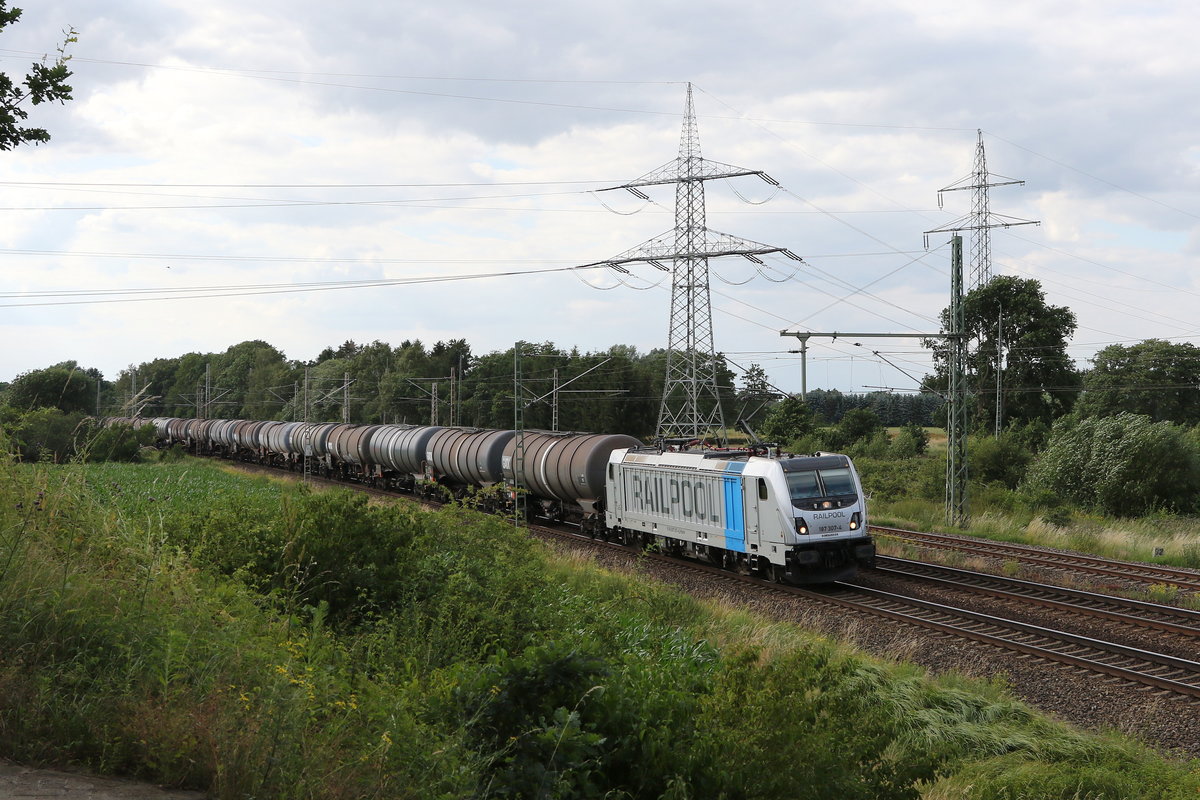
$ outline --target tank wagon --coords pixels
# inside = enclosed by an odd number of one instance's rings
[[[797,583],[833,581],[851,575],[858,566],[873,566],[876,549],[868,534],[867,510],[859,476],[848,456],[828,453],[779,456],[760,447],[752,451],[662,451],[627,435],[527,431],[519,440],[515,431],[455,427],[165,418],[131,419],[106,419],[106,424],[153,424],[161,445],[179,445],[196,452],[294,470],[305,462],[314,473],[427,496],[473,497],[484,510],[512,511],[518,486],[522,486],[530,513],[549,520],[573,522],[589,535],[646,546],[779,580]]]
[[[605,525],[625,541],[637,541],[685,556],[703,558],[724,567],[756,572],[771,579],[796,583],[833,581],[851,576],[860,566],[873,566],[876,551],[867,531],[867,513],[860,479],[848,456],[825,453],[777,458],[732,453],[673,452],[632,448],[611,453],[607,467]]]

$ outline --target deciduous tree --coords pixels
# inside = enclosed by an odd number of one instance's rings
[[[1079,400],[1078,411],[1083,416],[1109,416],[1124,412],[1146,415],[1154,421],[1169,421],[1187,424],[1200,423],[1200,349],[1190,343],[1173,343],[1152,338],[1130,346],[1112,345],[1101,350],[1092,361],[1095,366],[1083,376],[1084,393]]]
[[[996,380],[998,349],[1001,355],[1001,392],[1004,421],[1024,423],[1036,419],[1051,421],[1071,410],[1082,380],[1065,348],[1076,327],[1075,315],[1066,307],[1047,305],[1040,281],[1001,275],[969,293],[965,298],[964,311],[966,330],[970,342],[966,368],[969,387],[975,399],[975,419],[984,428],[994,419],[997,399]],[[926,340],[925,344],[933,349],[936,375],[926,379],[927,387],[943,389],[947,386],[947,343],[943,340]],[[949,329],[949,308],[941,314],[943,331]]]
[[[22,82],[15,81],[6,74],[0,72],[0,150],[11,150],[25,143],[39,144],[49,141],[51,135],[43,128],[24,126],[29,113],[24,106],[56,101],[63,103],[71,98],[72,87],[65,82],[73,74],[66,65],[71,56],[66,55],[66,47],[77,40],[76,31],[69,28],[55,58],[45,57],[39,62],[34,62]],[[23,13],[21,8],[7,8],[7,0],[0,0],[0,31],[17,22]]]

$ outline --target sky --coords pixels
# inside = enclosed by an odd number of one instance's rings
[[[705,182],[707,227],[802,256],[714,259],[709,263],[715,346],[740,368],[759,363],[780,390],[800,390],[799,342],[779,331],[930,333],[949,299],[949,234],[923,235],[971,212],[971,191],[939,192],[971,175],[980,130],[993,181],[1024,180],[988,192],[992,214],[1041,223],[992,230],[992,273],[1039,279],[1049,304],[1069,307],[1079,321],[1069,352],[1083,368],[1101,347],[1158,338],[1185,343],[1200,340],[1200,273],[1196,268],[1200,203],[1199,7],[1193,2],[854,0],[789,3],[748,0],[416,3],[195,0],[40,0],[0,36],[0,71],[18,77],[74,29],[70,103],[29,107],[30,123],[50,130],[52,141],[0,154],[0,381],[71,358],[112,378],[132,364],[263,339],[299,361],[344,342],[467,339],[476,355],[506,349],[519,339],[596,352],[623,343],[644,352],[667,344],[671,275],[650,266],[574,269],[614,257],[674,228],[674,187],[609,191],[676,159],[689,82],[704,157],[769,175],[779,187],[753,176]],[[917,338],[814,337],[809,341],[807,389],[914,391],[931,365]]]

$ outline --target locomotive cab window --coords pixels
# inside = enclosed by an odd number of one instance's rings
[[[811,498],[821,497],[823,493],[815,470],[811,471],[793,472],[786,475],[792,501],[800,501]]]
[[[791,501],[795,507],[805,509],[839,508],[857,502],[857,489],[853,473],[844,456],[829,456],[792,459],[782,462]]]
[[[758,492],[760,500],[767,500],[768,498],[767,481],[763,478],[758,478]]]
[[[838,469],[824,469],[819,471],[821,481],[824,486],[827,495],[849,495],[855,493],[854,481],[848,468],[840,468]]]

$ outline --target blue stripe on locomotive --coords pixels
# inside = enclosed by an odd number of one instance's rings
[[[745,521],[741,474],[747,465],[743,462],[728,463],[727,472],[734,473],[723,477],[724,515],[726,526],[724,532],[726,549],[738,552],[746,552],[745,537]]]

